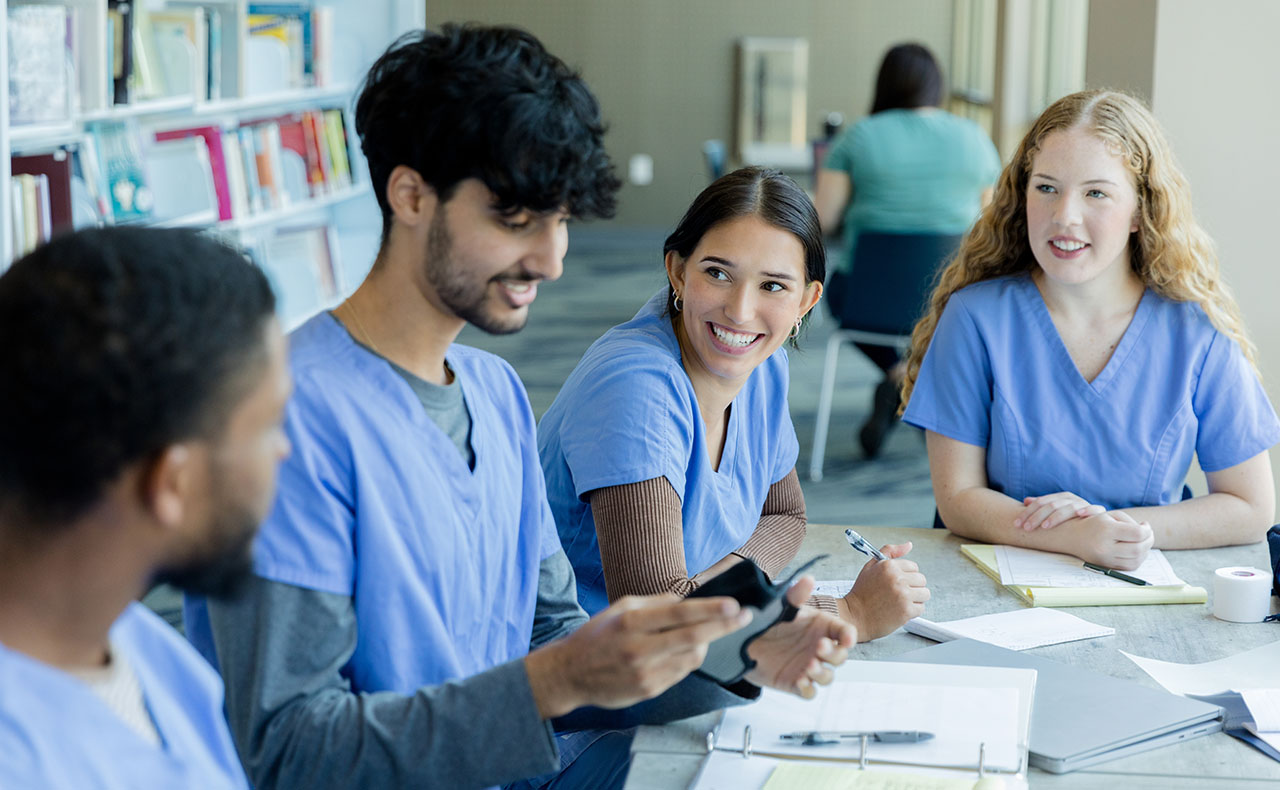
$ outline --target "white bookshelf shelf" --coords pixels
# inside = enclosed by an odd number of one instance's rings
[[[334,109],[343,110],[349,174],[340,180],[349,186],[279,208],[219,222],[217,209],[193,205],[179,216],[144,222],[155,227],[198,227],[238,243],[269,269],[275,262],[276,251],[287,252],[286,237],[318,232],[326,235],[333,266],[340,269],[343,252],[354,252],[354,260],[371,259],[370,246],[377,244],[379,221],[376,211],[354,210],[348,205],[372,195],[350,117],[353,93],[366,68],[382,49],[406,30],[423,25],[425,9],[420,0],[314,0],[310,5],[331,8],[333,62],[326,74],[332,85],[273,91],[274,81],[246,80],[246,71],[255,67],[246,50],[249,0],[145,0],[148,10],[214,8],[221,17],[220,71],[222,99],[203,100],[198,77],[190,83],[194,89],[177,96],[147,99],[113,107],[106,0],[2,0],[5,10],[0,16],[0,139],[0,229],[0,272],[7,268],[16,248],[10,184],[13,156],[49,153],[89,141],[92,123],[121,120],[140,127],[144,176],[156,188],[155,168],[162,168],[179,189],[166,191],[166,201],[189,196],[185,173],[171,168],[182,164],[180,149],[170,149],[165,159],[153,159],[152,131],[220,126],[224,135],[244,127],[271,127],[279,116]],[[8,21],[11,7],[33,3],[68,7],[74,30],[76,72],[67,88],[73,92],[71,117],[61,121],[9,126]],[[280,286],[311,290],[306,280],[293,280]],[[289,170],[287,181],[297,194],[296,170]],[[171,214],[184,211],[175,203],[166,202]],[[255,84],[270,92],[252,94]]]

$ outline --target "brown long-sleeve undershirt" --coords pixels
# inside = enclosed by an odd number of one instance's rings
[[[588,494],[600,549],[607,595],[611,602],[624,595],[644,595],[667,592],[687,597],[701,582],[690,577],[686,564],[683,543],[683,521],[680,498],[666,478],[660,477],[640,482],[598,489]],[[795,469],[771,486],[765,500],[757,527],[745,544],[730,553],[753,561],[772,579],[795,557],[806,531],[805,503]],[[834,615],[838,610],[834,598],[815,595],[808,603]]]

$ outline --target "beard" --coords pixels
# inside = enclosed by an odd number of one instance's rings
[[[153,581],[171,585],[189,594],[225,599],[235,597],[251,576],[253,567],[252,543],[261,519],[245,507],[234,505],[221,508],[210,526],[211,540],[194,556],[158,570]]]
[[[516,311],[504,306],[495,307],[488,304],[489,287],[497,278],[481,282],[468,277],[465,263],[459,263],[453,256],[453,241],[445,222],[444,212],[437,211],[428,230],[425,277],[441,301],[453,314],[487,333],[497,335],[510,334],[520,331],[528,320],[528,311]],[[503,276],[507,279],[523,279],[535,282],[539,278]]]

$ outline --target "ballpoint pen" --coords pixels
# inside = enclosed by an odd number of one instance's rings
[[[1150,582],[1140,578],[1129,575],[1113,569],[1091,563],[1086,561],[1083,564],[1085,568],[1129,583],[1141,586],[1149,586]]]
[[[854,530],[850,529],[846,529],[844,534],[851,547],[860,552],[868,556],[878,560],[884,560],[888,558]]]
[[[801,731],[780,734],[780,739],[798,741],[804,746],[817,746],[835,744],[842,739],[857,739],[865,736],[870,740],[882,743],[914,743],[928,740],[934,737],[932,732],[911,730],[835,731]]]

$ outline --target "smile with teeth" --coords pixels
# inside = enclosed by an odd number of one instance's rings
[[[743,348],[749,346],[763,335],[756,333],[741,333],[728,330],[713,323],[708,323],[717,340],[721,343],[727,346],[739,348]]]
[[[520,294],[527,293],[533,286],[533,282],[528,280],[519,280],[505,279],[500,281],[505,289],[513,293]]]
[[[1058,249],[1069,252],[1073,252],[1088,246],[1086,243],[1078,241],[1060,240],[1051,240],[1050,244]]]

